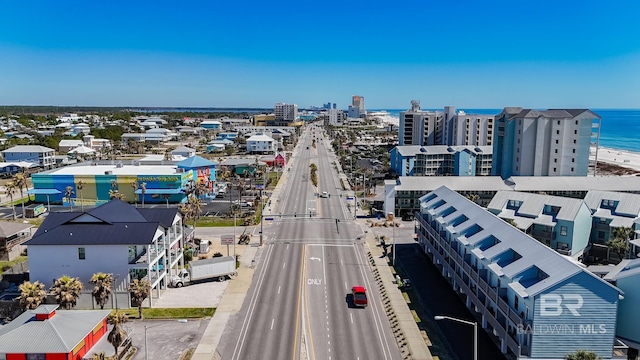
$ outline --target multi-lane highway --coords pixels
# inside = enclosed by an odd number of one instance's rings
[[[223,359],[383,359],[388,360],[401,358],[380,300],[362,244],[357,238],[362,232],[346,205],[347,201],[338,178],[329,142],[322,134],[322,130],[311,125],[302,135],[287,175],[287,182],[281,194],[279,203],[272,204],[273,222],[264,228],[264,242],[253,281],[241,310],[229,321],[218,350]],[[353,285],[366,286],[369,297],[369,307],[353,308],[348,295]],[[310,167],[312,163],[317,165],[318,187],[310,180]],[[325,198],[316,195],[325,191],[330,195]]]

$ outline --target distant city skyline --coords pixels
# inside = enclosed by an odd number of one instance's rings
[[[636,16],[640,11],[640,3],[629,0],[612,2],[543,0],[535,3],[506,2],[492,3],[470,1],[393,3],[331,0],[311,4],[289,1],[263,2],[201,2],[184,5],[161,0],[150,4],[116,1],[106,4],[75,1],[53,2],[39,0],[27,2],[3,2],[0,7],[4,19],[0,33],[0,105],[120,106],[131,107],[224,107],[271,108],[279,101],[303,108],[336,102],[338,109],[346,109],[354,95],[364,96],[367,109],[407,109],[414,98],[426,109],[451,105],[461,108],[501,108],[509,105],[530,108],[640,108],[640,43],[634,40],[640,32]]]

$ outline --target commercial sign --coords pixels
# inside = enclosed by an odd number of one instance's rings
[[[234,242],[234,235],[222,235],[221,238],[221,245],[232,245]]]

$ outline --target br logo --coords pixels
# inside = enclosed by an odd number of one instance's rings
[[[541,316],[561,316],[565,308],[567,310],[574,316],[581,316],[578,310],[583,306],[583,299],[581,295],[575,294],[566,294],[562,295],[556,294],[546,294],[540,296],[540,304],[541,308],[540,312]]]

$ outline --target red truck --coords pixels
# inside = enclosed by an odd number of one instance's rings
[[[368,304],[368,302],[365,288],[361,286],[353,286],[352,289],[352,294],[353,302],[354,306],[359,307],[366,307]]]

